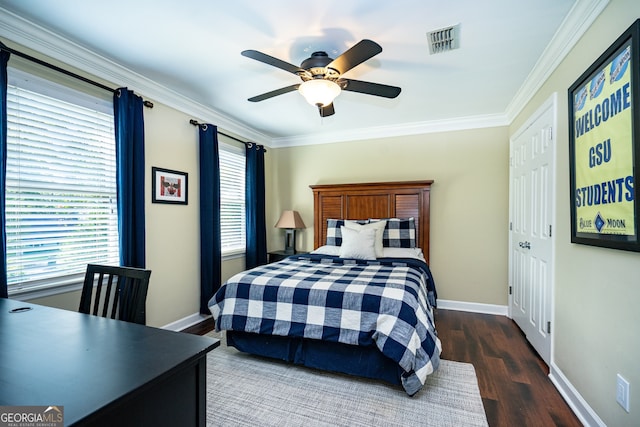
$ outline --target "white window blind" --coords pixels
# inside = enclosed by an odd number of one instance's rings
[[[7,256],[9,293],[44,288],[76,281],[84,275],[87,263],[119,264],[116,193],[114,121],[112,110],[95,107],[103,101],[59,85],[37,82],[35,89],[22,87],[20,78],[8,86],[7,107],[8,116],[6,210]],[[30,86],[35,79],[31,79],[23,86]]]
[[[230,255],[243,253],[246,247],[245,204],[245,155],[243,150],[223,144],[219,144],[220,172],[221,234],[221,246],[223,255]]]

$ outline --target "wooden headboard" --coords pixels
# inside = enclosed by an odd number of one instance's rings
[[[380,218],[406,218],[415,217],[417,243],[422,249],[425,259],[429,262],[430,204],[430,188],[433,180],[424,181],[322,185],[310,185],[314,195],[314,249],[326,243],[327,219],[357,219]]]

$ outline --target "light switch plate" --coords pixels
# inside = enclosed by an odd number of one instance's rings
[[[619,374],[617,374],[616,397],[616,401],[624,408],[626,412],[630,412],[629,406],[629,402],[630,386],[629,382],[625,379]]]

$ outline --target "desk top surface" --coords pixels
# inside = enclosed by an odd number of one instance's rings
[[[141,387],[197,360],[219,345],[219,340],[208,337],[176,332],[7,299],[0,298],[0,405],[51,405],[64,406],[65,424],[71,424],[109,404],[115,400]]]

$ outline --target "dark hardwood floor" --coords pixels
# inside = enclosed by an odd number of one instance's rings
[[[512,320],[504,316],[490,315],[447,310],[436,310],[436,327],[443,346],[442,359],[471,363],[475,366],[480,391],[488,421],[490,426],[582,426],[580,422],[559,393],[548,377],[549,370],[547,366],[532,348],[519,328]]]
[[[185,329],[181,331],[197,335],[203,335],[209,332],[214,329],[215,325],[212,317],[209,318],[195,325]]]
[[[548,378],[549,369],[531,347],[518,327],[512,320],[504,316],[490,315],[439,309],[436,313],[436,327],[443,346],[442,359],[471,363],[475,368],[480,391],[488,421],[490,426],[526,427],[535,426],[578,426],[582,425]],[[213,321],[210,319],[183,331],[202,335],[213,329]]]

